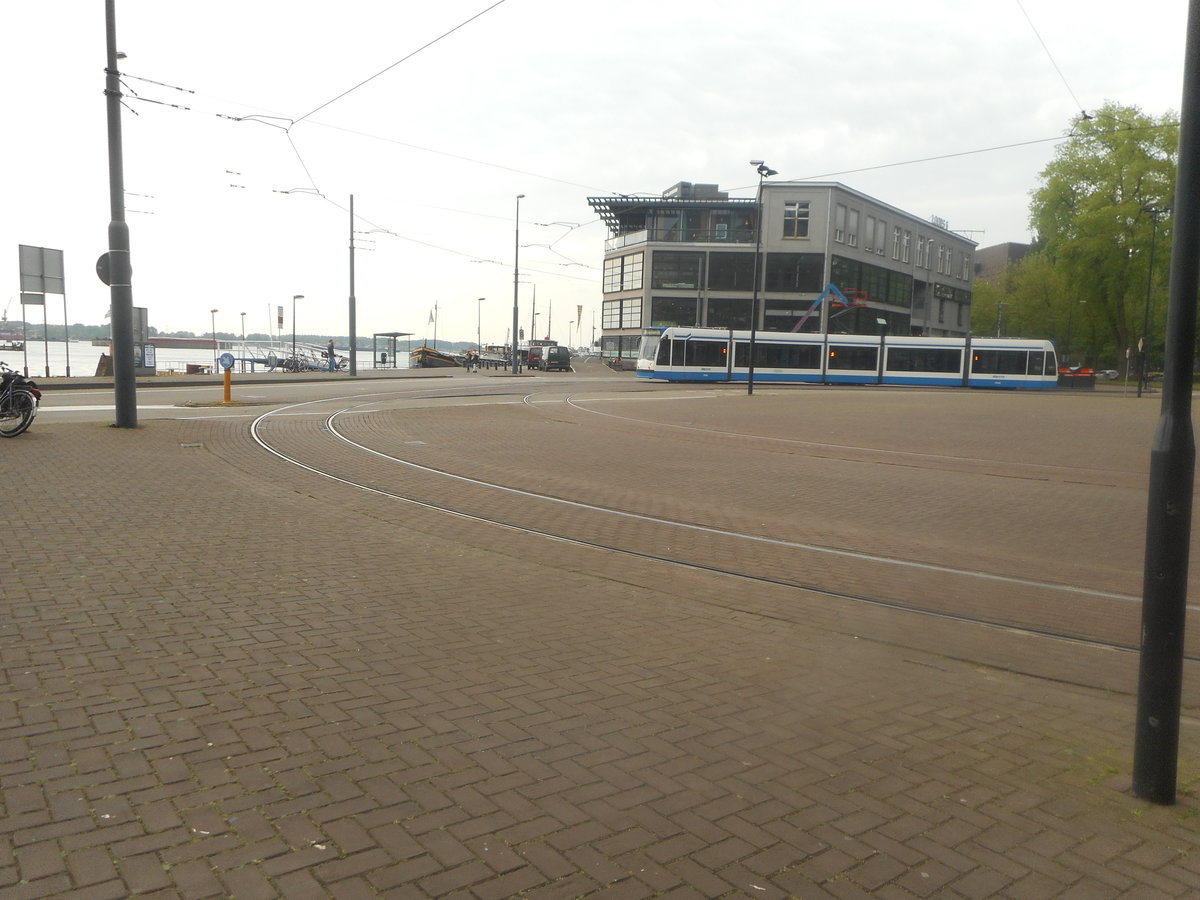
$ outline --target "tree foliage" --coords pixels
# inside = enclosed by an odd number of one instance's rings
[[[1077,359],[1084,355],[1094,362],[1115,362],[1139,341],[1145,319],[1150,319],[1149,343],[1160,346],[1170,234],[1169,208],[1174,196],[1178,147],[1178,118],[1172,112],[1155,119],[1134,107],[1109,103],[1093,115],[1076,119],[1068,137],[1040,175],[1040,185],[1032,193],[1030,220],[1035,236],[1034,253],[1023,261],[1010,287],[1020,290],[1012,302],[1045,315],[1041,328],[1049,337],[1077,344],[1067,350]],[[1156,252],[1151,271],[1152,244]]]

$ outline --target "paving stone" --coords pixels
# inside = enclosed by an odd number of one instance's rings
[[[1187,662],[1179,806],[1161,811],[1108,784],[1128,768],[1135,655],[1037,635],[1087,626],[1112,643],[1136,641],[1136,603],[1101,597],[1140,591],[1141,544],[1115,538],[1111,523],[1144,519],[1147,438],[1155,412],[1119,397],[807,389],[763,391],[751,405],[731,392],[648,386],[612,375],[522,404],[391,398],[338,418],[348,436],[385,454],[525,491],[508,494],[361,454],[307,413],[266,419],[263,432],[296,454],[376,487],[607,546],[681,558],[702,567],[686,568],[469,521],[325,480],[262,451],[242,419],[155,420],[134,431],[42,424],[3,449],[39,502],[8,509],[10,527],[39,535],[13,549],[17,578],[0,599],[0,652],[7,681],[0,712],[0,893],[9,896],[409,896],[513,896],[1090,897],[1148,892],[1184,898],[1200,890],[1196,780],[1200,773],[1200,682]],[[883,563],[877,557],[999,574],[1019,584]],[[789,549],[666,524],[667,520],[766,535]],[[1090,586],[1092,598],[1036,588],[1037,582]],[[748,569],[777,580],[750,584],[711,569]],[[959,617],[932,618],[902,611],[911,602]],[[602,516],[587,505],[620,507],[642,518]],[[583,507],[546,503],[536,493],[578,499]],[[789,581],[831,588],[833,595],[786,587]]]

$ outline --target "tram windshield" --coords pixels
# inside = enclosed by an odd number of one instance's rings
[[[652,361],[655,359],[661,336],[656,335],[652,336],[642,336],[639,352],[639,358],[643,360]]]

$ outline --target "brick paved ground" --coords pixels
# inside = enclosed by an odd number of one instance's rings
[[[1196,793],[1200,740],[1192,687],[1183,732],[1180,804],[1153,808],[1127,794],[1132,712],[1130,654],[882,609],[507,532],[350,489],[288,466],[257,448],[242,421],[151,422],[133,432],[86,425],[39,426],[4,447],[10,576],[3,581],[0,713],[0,897],[672,897],[1193,896],[1200,887]],[[747,491],[790,467],[813,496],[839,479],[913,498],[920,528],[889,521],[888,548],[920,553],[961,529],[938,523],[977,500],[957,492],[985,482],[1004,517],[983,560],[1079,574],[1095,561],[1094,579],[1125,589],[1140,567],[1140,546],[1109,519],[1136,507],[1145,463],[1134,447],[1154,423],[1150,406],[1114,410],[1115,399],[984,396],[1001,436],[947,423],[971,412],[955,395],[887,393],[861,398],[814,390],[756,397],[754,407],[725,400],[623,401],[604,408],[672,424],[766,435],[803,415],[807,440],[843,449],[744,446]],[[672,516],[703,512],[702,492],[659,499],[633,476],[640,440],[663,441],[662,433],[571,408],[548,394],[540,402],[434,410],[398,403],[345,421],[347,434],[451,468],[468,466],[565,492],[605,485]],[[318,418],[294,417],[270,427],[292,447],[412,493],[429,485],[343,454]],[[867,534],[875,511],[766,502],[728,510],[739,523],[770,505],[763,527],[803,528],[807,516],[848,542]],[[1034,504],[1090,511],[1069,549],[1040,546],[1019,511]],[[678,428],[673,447],[715,462],[732,452],[726,442]],[[960,474],[945,480],[920,455],[950,449]],[[859,441],[852,410],[870,402],[871,436]],[[879,581],[865,564],[833,572],[871,587]],[[557,512],[556,524],[598,530],[609,527]],[[847,445],[905,452],[886,464]],[[736,466],[707,473],[731,485]],[[497,502],[462,489],[463,502]]]

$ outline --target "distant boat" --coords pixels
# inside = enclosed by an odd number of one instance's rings
[[[422,345],[409,351],[409,364],[410,368],[456,367],[460,366],[460,362],[452,355]]]
[[[24,338],[22,335],[13,333],[0,333],[0,350],[6,350],[16,352],[22,351],[25,346]]]

